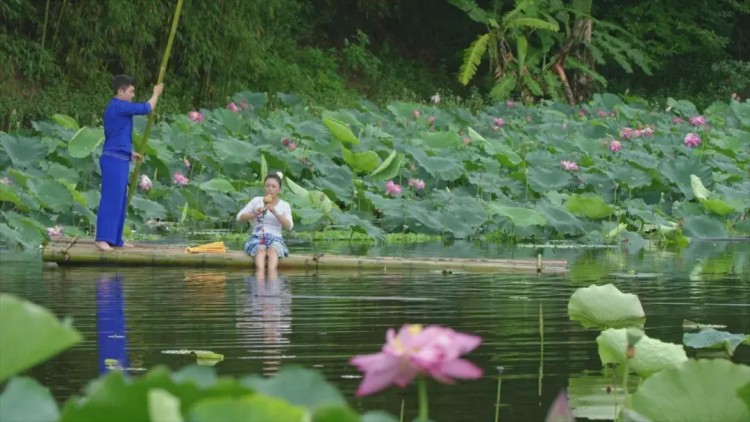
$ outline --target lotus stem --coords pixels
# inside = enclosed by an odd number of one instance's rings
[[[428,422],[428,400],[427,387],[425,377],[419,377],[419,415],[418,420],[422,422]]]
[[[404,421],[404,417],[405,401],[406,400],[402,399],[401,402],[400,416],[399,421],[402,422]]]
[[[166,48],[163,56],[157,81],[157,85],[163,82],[177,29],[182,8],[183,0],[178,0],[175,10],[171,28]],[[130,179],[125,209],[127,210],[136,188],[140,166],[143,160],[136,162],[135,167]],[[137,151],[143,154],[151,131],[155,115],[155,109],[149,115],[146,127],[139,147]]]
[[[543,307],[544,306],[540,305],[539,310],[539,322],[540,344],[540,364],[539,368],[538,389],[538,395],[541,399],[542,393],[543,367],[544,363],[544,322]]]
[[[502,374],[502,367],[498,367],[499,372],[497,390],[496,404],[494,405],[496,406],[495,417],[494,422],[498,422],[499,420],[500,406],[501,400],[501,396]]]

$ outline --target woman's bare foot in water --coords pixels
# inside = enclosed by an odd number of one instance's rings
[[[103,241],[97,241],[96,243],[95,241],[95,246],[102,251],[109,251],[113,250],[112,248],[107,242]]]

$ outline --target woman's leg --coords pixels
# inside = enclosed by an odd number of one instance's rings
[[[258,247],[255,258],[255,267],[257,271],[264,271],[265,269],[266,256],[267,254],[265,249],[261,247]]]
[[[277,249],[274,247],[270,247],[267,251],[268,259],[268,263],[269,271],[276,271],[279,259],[279,258]]]

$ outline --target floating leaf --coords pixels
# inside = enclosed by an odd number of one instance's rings
[[[354,134],[345,123],[336,119],[328,117],[322,120],[324,124],[332,134],[334,138],[344,143],[348,143],[358,145],[359,141]]]
[[[668,367],[678,364],[687,360],[687,356],[682,346],[676,344],[668,343],[643,335],[634,347],[636,352],[633,358],[628,359],[626,353],[628,348],[627,329],[615,329],[611,328],[602,332],[596,339],[600,358],[603,365],[614,363],[622,365],[629,359],[629,368],[640,376],[647,377]]]
[[[588,287],[577,289],[570,298],[568,305],[568,313],[571,320],[579,321],[586,328],[608,328],[643,327],[645,320],[645,314],[637,295],[627,293],[623,293],[612,284],[607,284],[602,286],[592,285]]]
[[[707,215],[700,216],[685,217],[683,228],[685,234],[689,237],[693,237],[705,239],[710,238],[724,238],[728,237],[724,225],[725,222],[716,217]]]
[[[605,202],[603,198],[599,196],[584,195],[573,194],[568,200],[565,205],[566,209],[572,213],[578,215],[582,215],[594,219],[602,219],[610,216],[614,213],[615,208]]]
[[[683,329],[697,329],[712,328],[716,329],[725,328],[728,326],[721,324],[705,324],[699,323],[684,319],[682,325]]]
[[[9,294],[1,293],[0,298],[0,349],[0,383],[11,376],[42,362],[62,351],[80,342],[82,338],[78,331],[73,328],[69,320],[61,322],[47,309]]]
[[[640,414],[654,421],[745,421],[750,420],[750,410],[737,394],[737,390],[750,381],[750,367],[721,359],[712,360],[690,360],[676,366],[668,367],[646,380],[631,397],[632,408]]]
[[[750,343],[750,336],[742,334],[734,334],[717,330],[713,328],[703,328],[699,333],[683,333],[683,343],[690,348],[702,349],[706,348],[711,349],[724,349],[732,357],[736,348],[741,344],[745,342]]]

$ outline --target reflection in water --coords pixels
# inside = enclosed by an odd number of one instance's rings
[[[279,370],[283,356],[282,353],[285,346],[289,344],[288,338],[291,333],[291,306],[292,302],[290,289],[286,277],[279,277],[276,271],[269,270],[268,277],[262,271],[256,272],[255,276],[248,277],[246,281],[248,285],[247,305],[239,310],[243,313],[238,317],[237,326],[243,335],[249,342],[249,353],[252,358],[258,358],[263,360],[263,375],[272,376]],[[252,356],[255,351],[260,351],[261,356]]]
[[[115,370],[123,370],[129,367],[127,348],[127,334],[124,311],[124,301],[122,285],[123,278],[119,275],[112,276],[102,275],[96,280],[96,314],[99,373],[103,374]]]

